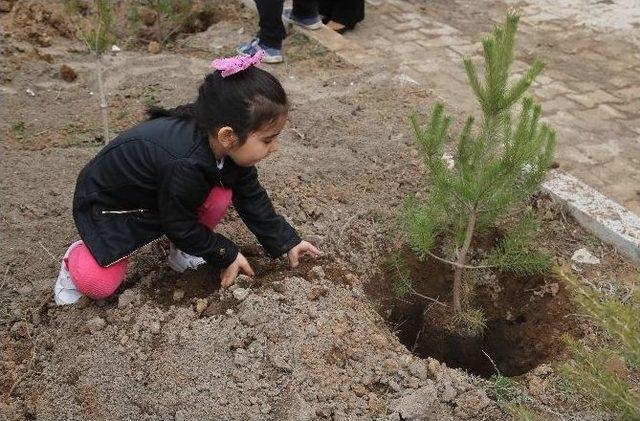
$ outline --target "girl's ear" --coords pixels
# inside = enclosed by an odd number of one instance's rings
[[[232,148],[238,143],[239,139],[234,130],[230,126],[226,126],[219,129],[217,133],[217,140],[226,148]]]

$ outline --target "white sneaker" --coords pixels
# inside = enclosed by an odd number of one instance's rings
[[[181,273],[188,269],[196,269],[200,266],[206,263],[206,262],[203,258],[191,255],[184,252],[175,247],[173,243],[170,243],[170,248],[169,253],[167,258],[167,262],[170,268],[177,272]]]
[[[61,268],[58,277],[54,286],[54,298],[57,306],[73,304],[79,301],[83,294],[79,292],[76,288],[66,264],[66,260],[71,250],[82,241],[78,241],[70,246],[65,254],[61,264]]]

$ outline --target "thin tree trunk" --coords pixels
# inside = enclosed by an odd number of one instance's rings
[[[457,260],[457,265],[455,268],[453,290],[453,306],[455,314],[459,314],[462,309],[461,301],[462,285],[462,277],[464,266],[467,262],[467,257],[475,228],[476,220],[476,211],[474,207],[470,215],[467,227],[464,241]]]
[[[106,96],[104,91],[103,76],[102,61],[100,55],[97,56],[98,80],[98,84],[100,100],[100,105],[102,117],[103,127],[103,141],[106,145],[109,141],[109,130],[108,109],[108,105],[106,100]]]

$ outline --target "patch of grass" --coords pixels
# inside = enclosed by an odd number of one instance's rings
[[[523,392],[519,383],[512,379],[498,374],[493,376],[489,380],[489,385],[485,390],[488,397],[497,402],[501,409],[512,416],[514,420],[521,421],[532,421],[537,419],[536,415],[525,406],[531,402],[531,398]]]
[[[382,211],[376,210],[375,210],[371,213],[371,217],[374,223],[382,223],[386,218],[385,219],[385,215]]]
[[[126,15],[126,20],[136,29],[142,25],[139,11],[138,7],[134,6],[130,6],[127,10]]]
[[[26,126],[24,121],[19,121],[12,124],[11,129],[13,133],[14,136],[18,139],[23,139]]]
[[[159,99],[152,95],[148,96],[146,96],[143,102],[144,106],[147,108],[149,108],[158,104],[159,103]]]
[[[92,136],[92,137],[86,135],[82,136],[83,135],[78,135],[68,139],[66,143],[68,147],[89,147],[102,146],[104,143],[101,137]]]
[[[584,239],[585,245],[590,248],[594,249],[598,248],[602,246],[602,243],[598,237],[593,234],[589,233],[584,237]]]
[[[393,273],[394,277],[393,286],[393,292],[397,297],[402,298],[412,290],[412,285],[410,271],[409,267],[400,253],[397,253],[388,258],[387,265]]]
[[[130,113],[128,109],[124,108],[120,110],[119,110],[117,114],[116,115],[116,120],[121,120],[125,118],[130,115]]]
[[[573,390],[620,420],[640,420],[640,395],[636,386],[631,379],[638,375],[640,362],[640,294],[633,295],[625,302],[606,297],[600,292],[559,270],[558,275],[572,291],[574,300],[584,314],[589,316],[598,323],[600,336],[607,339],[607,345],[595,347],[577,341],[567,336],[566,340],[573,357],[559,368],[561,373]]]
[[[149,85],[144,87],[143,92],[143,96],[144,98],[143,103],[146,108],[157,105],[160,101],[160,100],[157,96],[156,97],[157,93],[155,86],[151,85]]]

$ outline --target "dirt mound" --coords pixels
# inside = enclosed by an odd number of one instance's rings
[[[64,9],[64,4],[61,2],[40,2],[16,2],[9,14],[2,17],[2,21],[5,34],[9,34],[16,39],[33,42],[35,44],[42,47],[47,47],[51,45],[54,37],[59,36],[67,38],[72,38],[75,33],[75,28],[69,20]]]

